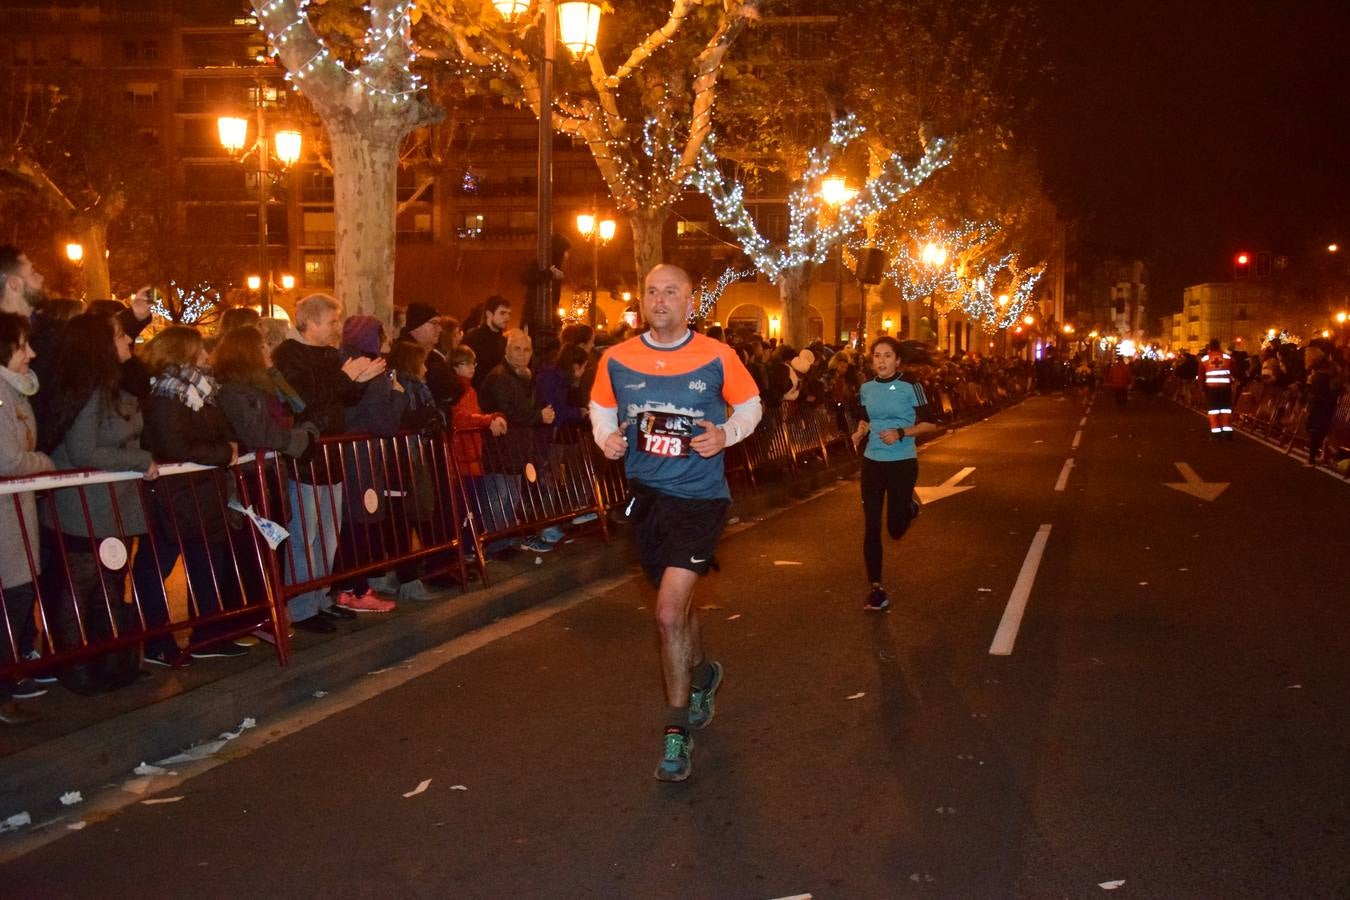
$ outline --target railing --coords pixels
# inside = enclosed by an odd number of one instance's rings
[[[627,503],[629,488],[622,464],[602,458],[587,428],[511,428],[500,438],[481,428],[442,434],[353,435],[321,439],[301,460],[246,457],[229,470],[186,464],[164,465],[157,480],[146,482],[139,473],[82,471],[0,480],[0,514],[13,512],[7,539],[21,544],[28,583],[0,584],[5,617],[0,657],[0,678],[22,678],[47,667],[72,671],[97,657],[126,658],[134,676],[140,644],[165,648],[175,658],[264,626],[281,665],[289,660],[288,625],[304,597],[346,585],[358,576],[421,563],[430,575],[446,573],[468,588],[466,549],[486,585],[485,551],[491,543],[594,515],[608,537],[608,512]],[[789,477],[814,460],[857,453],[850,438],[857,422],[836,403],[792,403],[768,411],[755,433],[727,452],[727,475],[744,476],[753,490],[774,471]],[[982,388],[945,403],[953,419],[980,415],[998,406]],[[1350,435],[1350,402],[1338,412],[1341,433]],[[947,396],[946,389],[932,386],[929,398]],[[183,647],[173,641],[184,631],[191,635]],[[24,658],[29,648],[40,651],[37,659]]]
[[[1233,407],[1233,420],[1235,427],[1281,446],[1286,454],[1307,447],[1309,404],[1300,384],[1281,386],[1260,382],[1250,382],[1241,389]],[[1323,446],[1328,453],[1342,456],[1350,454],[1350,391],[1339,397]],[[1177,402],[1195,409],[1203,408],[1204,390],[1196,381],[1179,379],[1173,375],[1168,386],[1168,396]]]
[[[256,491],[271,463],[249,456],[229,470],[186,464],[162,465],[154,482],[130,472],[70,471],[0,481],[0,499],[13,514],[8,540],[20,542],[28,578],[0,587],[5,613],[0,678],[54,666],[73,676],[73,689],[97,689],[96,683],[79,684],[87,661],[130,649],[133,658],[118,675],[134,677],[137,644],[170,644],[176,631],[191,630],[188,650],[227,640],[269,622],[281,639],[275,642],[279,662],[285,665],[289,651],[276,594],[275,560],[270,547],[242,510],[259,509],[267,517],[267,499]],[[39,662],[22,658],[29,649],[39,649]]]

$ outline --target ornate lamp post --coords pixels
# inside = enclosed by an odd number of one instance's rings
[[[922,247],[921,260],[931,270],[935,271],[942,268],[946,263],[948,255],[947,249],[931,242]],[[938,348],[941,349],[942,341],[939,333],[935,307],[935,296],[936,288],[929,291],[928,314],[930,326],[934,334]]]
[[[249,277],[250,289],[261,290],[261,309],[264,316],[272,316],[271,270],[268,253],[268,187],[270,179],[270,164],[274,158],[279,165],[283,174],[300,159],[302,151],[302,136],[297,130],[280,130],[274,133],[270,142],[267,137],[266,112],[262,83],[255,86],[256,98],[256,135],[254,143],[245,150],[249,124],[247,119],[234,116],[222,116],[217,119],[219,140],[224,148],[241,162],[253,154],[257,166],[258,196],[258,252],[259,274],[257,287],[253,287]]]
[[[551,244],[552,232],[552,120],[554,53],[560,29],[562,42],[577,59],[583,59],[595,50],[602,7],[595,2],[566,2],[559,4],[552,0],[537,0],[537,14],[542,21],[542,56],[539,63],[539,109],[537,181],[536,289],[525,315],[525,322],[540,330],[555,330],[557,319],[552,302],[550,273],[552,266]],[[514,22],[530,10],[529,0],[492,0],[493,7],[507,22]]]
[[[578,231],[591,245],[592,255],[591,299],[588,314],[588,322],[593,329],[597,326],[598,316],[597,310],[598,302],[598,253],[600,244],[607,244],[616,235],[617,223],[610,219],[598,219],[594,213],[584,213],[577,216],[576,223]]]

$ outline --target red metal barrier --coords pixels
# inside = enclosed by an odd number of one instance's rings
[[[597,479],[590,432],[580,428],[528,427],[512,426],[504,435],[496,436],[487,428],[455,430],[451,437],[451,458],[479,561],[483,559],[486,543],[525,534],[550,526],[564,524],[578,517],[596,514],[607,537],[606,503],[618,483],[611,472],[609,485],[603,489]]]
[[[248,456],[231,470],[179,463],[160,467],[158,479],[146,482],[138,472],[69,471],[0,481],[0,502],[13,503],[18,512],[24,494],[36,494],[41,530],[18,529],[28,564],[29,582],[0,586],[6,611],[0,677],[21,678],[48,666],[75,672],[79,664],[121,652],[126,678],[135,678],[138,645],[156,643],[169,647],[176,633],[191,630],[185,652],[230,639],[268,622],[276,629],[278,661],[285,664],[289,651],[275,593],[275,562],[269,545],[242,510],[261,506],[254,490],[258,471],[268,464]],[[37,660],[23,658],[30,647],[40,653]]]

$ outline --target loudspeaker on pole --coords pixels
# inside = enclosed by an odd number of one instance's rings
[[[887,254],[878,248],[873,247],[861,248],[858,254],[857,279],[861,284],[872,285],[880,284],[888,261]]]

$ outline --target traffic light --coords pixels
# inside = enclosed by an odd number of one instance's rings
[[[1252,256],[1247,252],[1238,252],[1234,258],[1234,279],[1244,279],[1249,277],[1251,273],[1251,268]]]

